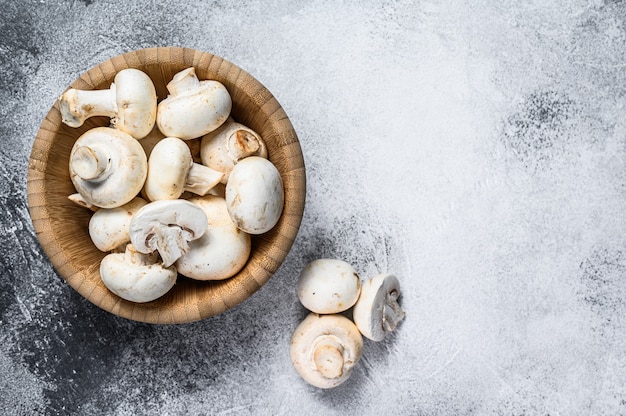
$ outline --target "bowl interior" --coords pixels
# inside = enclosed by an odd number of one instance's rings
[[[92,117],[80,128],[72,128],[62,124],[58,104],[55,103],[42,123],[34,142],[29,163],[27,182],[28,204],[35,231],[44,250],[58,273],[76,290],[91,302],[105,310],[128,319],[153,323],[180,323],[200,320],[220,313],[240,303],[254,293],[274,274],[289,252],[298,231],[303,214],[305,194],[305,168],[299,141],[291,123],[279,103],[263,85],[245,71],[224,59],[208,53],[190,49],[164,47],[138,50],[115,57],[89,70],[76,80],[70,87],[84,90],[109,88],[117,72],[125,68],[137,68],[147,73],[154,82],[159,101],[168,95],[166,85],[178,71],[194,66],[199,79],[212,79],[223,82],[233,99],[232,117],[256,131],[264,138],[268,147],[269,157],[281,174],[285,192],[285,203],[283,213],[277,225],[270,232],[252,237],[252,253],[245,267],[234,277],[222,281],[206,282],[197,281],[180,276],[174,288],[161,298],[147,303],[129,302],[111,293],[102,283],[99,273],[100,260],[107,254],[96,249],[89,236],[88,227],[91,212],[72,203],[67,197],[76,192],[70,180],[68,168],[70,151],[77,138],[90,128],[109,125],[107,117]]]

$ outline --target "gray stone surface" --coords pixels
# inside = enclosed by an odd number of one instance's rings
[[[11,1],[0,1],[0,210],[0,409],[2,414],[209,415],[298,415],[626,414],[626,117],[626,5],[620,1],[387,1],[383,2],[263,1]],[[217,317],[185,325],[155,327],[118,318],[93,306],[70,288],[53,270],[34,235],[26,204],[25,181],[29,154],[37,129],[56,97],[80,74],[100,62],[127,51],[150,46],[185,46],[215,53],[246,69],[270,89],[287,111],[299,135],[308,170],[307,204],[300,233],[286,262],[268,284],[242,305]],[[403,286],[407,318],[394,336],[380,343],[365,342],[364,357],[347,383],[327,392],[306,385],[291,367],[287,351],[291,332],[306,314],[293,292],[298,273],[307,262],[320,257],[340,258],[353,264],[364,278],[385,271],[396,273]]]

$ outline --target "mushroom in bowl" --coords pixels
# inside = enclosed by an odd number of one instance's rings
[[[176,74],[191,67],[199,80],[213,80],[222,84],[232,99],[230,117],[258,133],[267,147],[268,159],[277,168],[284,191],[282,210],[273,228],[263,234],[252,236],[250,255],[244,266],[232,278],[216,281],[202,281],[178,275],[177,283],[164,295],[150,302],[138,303],[123,299],[108,290],[100,277],[99,264],[107,253],[98,249],[90,239],[89,222],[93,212],[86,208],[91,204],[80,198],[83,208],[67,198],[77,192],[70,178],[69,160],[72,147],[81,135],[94,128],[110,128],[112,114],[89,117],[77,128],[63,123],[58,100],[52,107],[43,121],[33,144],[30,157],[27,182],[28,204],[34,228],[43,249],[58,273],[77,291],[100,308],[132,320],[155,323],[181,323],[199,320],[221,313],[243,302],[269,280],[286,258],[297,234],[303,214],[305,199],[305,167],[301,148],[295,131],[285,112],[273,95],[252,76],[232,63],[212,54],[186,48],[165,47],[137,50],[115,57],[94,67],[78,78],[69,88],[84,91],[110,89],[118,73],[127,68],[135,68],[147,74],[153,83],[158,103],[170,95],[167,86]],[[87,170],[97,171],[104,167],[92,159]],[[200,154],[193,154],[193,160],[200,160]],[[201,141],[201,136],[186,141]],[[189,149],[200,149],[199,143]],[[205,135],[206,131],[191,134]],[[91,157],[88,151],[83,156]]]

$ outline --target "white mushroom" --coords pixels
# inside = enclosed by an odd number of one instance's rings
[[[258,156],[250,156],[238,162],[232,170],[225,190],[226,200],[230,216],[240,229],[251,234],[262,234],[272,229],[278,221],[282,213],[284,201],[284,191],[281,177],[276,167],[268,160]]]
[[[88,204],[103,208],[113,208],[123,205],[133,199],[140,191],[144,183],[147,173],[147,160],[144,152],[138,141],[122,131],[106,127],[98,127],[89,130],[80,136],[75,142],[71,151],[69,165],[70,177],[76,189]]]
[[[232,101],[229,93],[223,84],[214,80],[198,80],[194,68],[190,67],[174,75],[173,80],[166,85],[170,95],[158,104],[156,122],[161,132],[167,136],[176,137],[187,140],[200,137],[216,129],[226,121],[229,116],[232,106]]]
[[[320,314],[332,314],[342,312],[353,306],[359,297],[361,286],[361,280],[355,269],[346,262],[334,259],[318,259],[307,264],[300,274],[297,283],[297,295],[302,305],[311,311]]]
[[[71,127],[80,127],[87,118],[94,116],[106,116],[111,118],[111,124],[116,128],[131,135],[138,140],[149,134],[155,123],[157,104],[157,98],[155,88],[149,76],[138,69],[129,68],[119,71],[109,89],[103,90],[84,90],[70,89],[58,98],[63,123]]]
[[[267,147],[264,141],[256,132],[244,125],[229,118],[225,123],[216,130],[203,136],[202,138],[200,155],[203,164],[211,168],[224,173],[222,183],[226,184],[231,171],[235,164],[243,158],[251,156],[259,156],[264,158],[268,157]]]
[[[188,200],[203,209],[208,219],[208,227],[205,233],[200,238],[189,243],[189,250],[177,260],[176,265],[178,272],[185,276],[198,280],[222,280],[233,276],[245,265],[250,254],[251,246],[251,240],[250,235],[238,229],[231,219],[228,213],[225,200],[216,196],[208,195],[203,197],[195,197]]]
[[[147,302],[157,299],[167,293],[176,284],[177,272],[174,266],[167,267],[160,263],[156,254],[144,254],[137,251],[132,245],[128,244],[124,253],[115,253],[109,254],[102,259],[100,266],[100,273],[102,281],[110,291],[124,299],[134,302]]]
[[[107,252],[130,242],[129,228],[132,217],[140,208],[147,204],[145,200],[139,197],[137,197],[120,207],[99,210],[92,215],[89,224],[89,233],[93,243],[101,251]]]
[[[380,274],[364,282],[361,290],[361,294],[353,310],[353,317],[354,321],[362,335],[374,341],[382,341],[388,333],[394,331],[405,315],[398,302],[400,294],[400,285],[398,280],[393,274]]]
[[[301,377],[311,385],[321,388],[332,388],[338,386],[349,378],[354,367],[361,358],[363,342],[362,337],[355,325],[347,318],[341,315],[318,315],[311,312],[296,329],[292,335],[290,347],[290,357],[295,368]]]
[[[145,151],[148,160],[154,147],[157,143],[166,137],[159,130],[157,126],[155,126],[148,136],[139,141]],[[201,139],[197,139],[195,140],[185,140],[184,142],[189,148],[191,152],[193,158],[195,163],[201,163],[200,152],[201,143]]]
[[[166,137],[158,142],[152,149],[148,163],[148,172],[144,187],[145,196],[152,201],[161,200],[171,200],[179,198],[185,190],[203,196],[221,180],[223,173],[214,170],[201,164],[194,163],[190,149],[184,141],[173,137]]]
[[[157,250],[161,256],[165,267],[169,267],[189,249],[188,242],[200,238],[207,228],[208,220],[203,210],[196,205],[186,200],[167,200],[151,202],[144,206],[132,217],[130,225],[130,239],[137,251],[147,254]]]

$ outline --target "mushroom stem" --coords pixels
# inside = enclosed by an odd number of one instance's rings
[[[111,164],[111,156],[108,150],[101,146],[95,145],[89,146],[78,146],[75,151],[71,160],[71,167],[76,174],[82,179],[88,181],[104,180],[111,172],[109,168]]]
[[[383,305],[382,325],[385,331],[389,332],[394,331],[399,323],[403,320],[405,316],[405,312],[401,308],[398,302],[398,291],[393,291],[386,295],[385,301]]]
[[[173,79],[167,84],[167,88],[171,95],[179,95],[196,88],[201,84],[195,73],[195,69],[193,66],[174,75]]]
[[[106,116],[111,118],[117,115],[117,110],[115,85],[111,84],[110,89],[98,90],[86,90],[68,89],[59,99],[59,104],[63,122],[69,126],[74,127],[80,127],[87,118],[94,116]]]
[[[158,251],[162,258],[164,267],[168,267],[175,263],[177,259],[187,252],[189,248],[188,241],[189,237],[184,237],[188,233],[182,228],[176,225],[171,225],[162,227],[154,234],[148,237],[151,241],[147,242],[147,245],[152,247]]]
[[[205,195],[220,182],[224,174],[220,172],[198,163],[193,163],[187,174],[184,189],[195,194],[203,196]]]
[[[152,253],[145,254],[138,251],[136,249],[132,244],[126,244],[124,254],[124,261],[129,264],[144,266],[155,264],[157,259],[156,253],[152,252]]]
[[[317,370],[326,378],[331,379],[338,378],[343,375],[344,363],[344,349],[340,342],[332,336],[325,336],[316,343],[313,352],[313,361]]]

